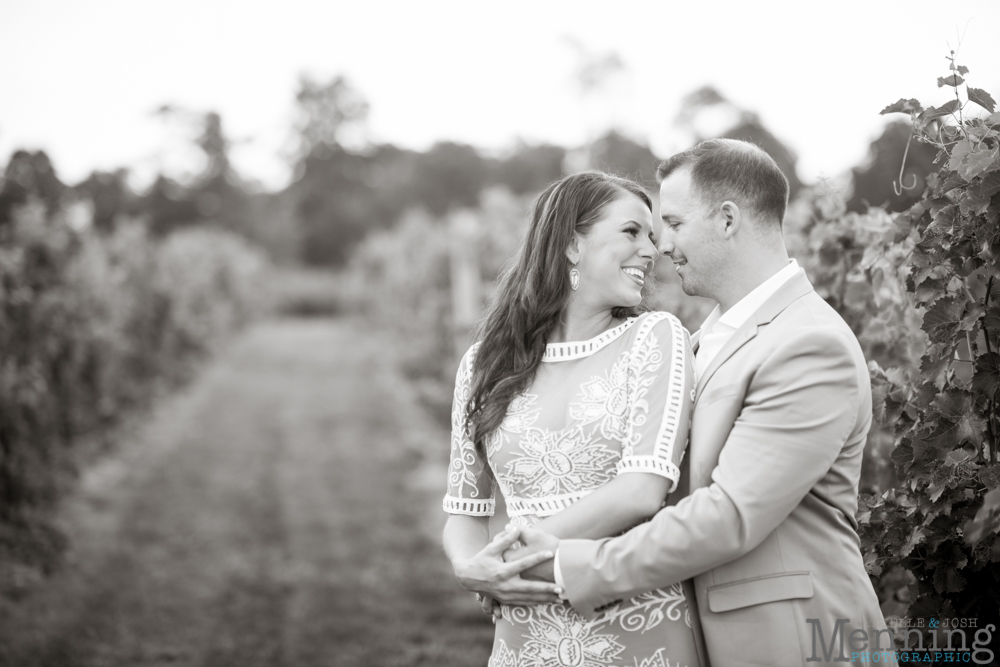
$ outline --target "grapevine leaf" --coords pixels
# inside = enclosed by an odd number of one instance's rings
[[[930,382],[932,387],[939,389],[943,388],[946,379],[945,375],[950,365],[950,354],[935,355],[927,354],[922,357],[921,362],[921,372],[924,378]]]
[[[901,99],[896,102],[884,108],[879,115],[883,115],[891,113],[919,113],[923,111],[922,105],[915,99]]]
[[[962,319],[963,305],[954,298],[948,298],[940,300],[931,308],[925,314],[922,327],[934,342],[946,342],[953,337],[958,326]]]
[[[923,526],[916,526],[909,536],[906,542],[902,546],[900,550],[899,555],[904,558],[909,555],[916,546],[923,542],[927,534]]]
[[[1000,112],[994,112],[990,116],[986,118],[984,122],[988,125],[993,126],[1000,126]]]
[[[967,215],[981,215],[988,210],[995,194],[1000,192],[1000,171],[993,171],[984,177],[980,182],[970,186],[959,202],[962,212]],[[1000,167],[1000,159],[993,163]]]
[[[984,496],[983,503],[973,519],[965,524],[963,531],[965,542],[972,547],[988,535],[1000,532],[1000,488],[995,488]]]
[[[958,169],[960,175],[965,179],[970,182],[975,178],[986,172],[1000,167],[997,163],[998,150],[982,150],[969,153]]]
[[[944,293],[945,286],[946,284],[944,280],[935,278],[928,278],[916,286],[915,295],[917,303],[926,304],[931,304]]]
[[[897,468],[901,468],[913,462],[913,455],[914,451],[912,446],[907,442],[902,442],[893,449],[891,453],[891,459]]]
[[[881,575],[883,568],[877,562],[877,553],[873,550],[865,552],[864,559],[864,563],[866,570],[869,575],[877,577]]]
[[[982,443],[986,420],[976,411],[971,394],[960,390],[950,390],[940,394],[932,405],[940,414],[940,420],[927,423],[931,430],[927,437],[930,444],[939,449],[953,448],[969,441],[978,447]]]
[[[871,509],[862,505],[859,509],[857,516],[857,521],[859,525],[865,525],[869,524],[871,517],[872,513]]]
[[[948,174],[946,178],[940,183],[939,190],[939,194],[945,194],[959,187],[966,185],[966,181],[957,174],[953,172]]]
[[[976,370],[972,380],[972,389],[976,392],[995,400],[1000,392],[1000,353],[990,352],[979,356],[976,362]]]
[[[993,197],[1000,189],[1000,171],[993,171],[986,176],[979,183],[969,186],[965,194],[960,201],[960,207],[964,215],[981,215],[987,212]],[[995,166],[1000,167],[1000,161],[997,157],[997,151],[992,153]],[[985,151],[974,155],[987,153]]]
[[[945,464],[947,465],[954,466],[969,460],[975,456],[964,449],[954,449],[945,456]]]
[[[996,464],[992,466],[982,468],[979,473],[979,479],[988,490],[993,490],[1000,487],[1000,464]]]
[[[921,119],[927,121],[952,114],[960,108],[960,104],[958,100],[952,100],[938,108],[930,107],[921,114]]]
[[[995,100],[991,97],[987,91],[977,88],[967,88],[967,91],[969,100],[977,104],[992,113],[995,110],[996,104]]]
[[[972,409],[964,415],[956,425],[956,436],[959,443],[971,442],[977,447],[981,446],[984,439],[984,432],[986,428],[986,419],[978,414],[978,412]]]
[[[956,87],[964,82],[964,78],[955,74],[945,77],[939,77],[937,82],[939,88],[946,85]]]
[[[952,147],[951,157],[948,164],[948,169],[954,171],[958,171],[965,158],[972,152],[972,145],[967,139],[963,139],[955,144],[953,148]]]
[[[960,65],[956,67],[957,72],[961,75],[963,75],[967,74],[970,70],[966,67]]]

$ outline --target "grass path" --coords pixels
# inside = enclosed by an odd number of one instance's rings
[[[337,665],[364,667],[486,665],[493,628],[471,597],[457,587],[439,545],[446,436],[416,407],[389,366],[379,338],[368,335],[359,324],[343,320],[288,320],[257,325],[221,356],[189,388],[165,402],[119,451],[83,476],[78,494],[67,505],[63,520],[74,546],[63,569],[21,601],[0,603],[0,664],[19,667],[174,666],[236,667]],[[428,462],[421,452],[443,452]]]

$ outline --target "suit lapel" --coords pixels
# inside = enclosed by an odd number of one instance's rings
[[[705,386],[717,370],[737,351],[756,336],[759,327],[768,324],[781,312],[797,299],[812,291],[812,286],[805,274],[804,269],[800,271],[781,286],[732,336],[714,358],[697,382],[695,401],[699,399]],[[695,336],[700,339],[701,330]]]
[[[720,351],[715,356],[698,381],[696,389],[695,402],[700,396],[704,387],[719,367],[726,361],[741,347],[755,336],[757,332],[757,323],[752,317],[733,334]]]

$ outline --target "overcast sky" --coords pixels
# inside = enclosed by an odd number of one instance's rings
[[[169,0],[0,0],[0,162],[16,147],[45,148],[65,181],[76,182],[95,169],[129,166],[143,183],[159,168],[178,173],[191,168],[183,125],[166,123],[151,112],[166,102],[196,111],[220,111],[229,134],[240,141],[233,157],[240,172],[275,188],[286,183],[290,172],[282,150],[288,148],[298,76],[304,72],[323,79],[344,73],[370,102],[369,139],[420,149],[447,138],[490,150],[502,150],[519,140],[576,146],[612,126],[649,143],[661,157],[687,146],[673,122],[684,94],[709,83],[741,106],[759,113],[765,124],[800,156],[800,176],[807,180],[836,175],[861,161],[884,121],[878,110],[903,96],[938,105],[949,98],[934,82],[948,71],[945,56],[964,33],[958,61],[970,68],[969,83],[1000,96],[1000,0],[781,2],[746,0],[735,2],[469,2],[346,2]],[[586,94],[577,83],[576,70],[585,57],[614,52],[624,66],[602,89]]]

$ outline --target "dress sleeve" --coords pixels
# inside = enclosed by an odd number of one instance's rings
[[[671,480],[670,491],[674,489],[680,475],[679,468],[687,443],[693,397],[694,378],[688,334],[677,318],[668,313],[656,312],[645,316],[639,324],[629,358],[628,382],[629,410],[623,445],[622,457],[617,467],[617,473],[641,472],[658,474]]]
[[[476,516],[493,516],[495,508],[493,476],[485,461],[476,450],[472,438],[465,427],[466,407],[471,391],[472,365],[478,344],[468,350],[460,363],[456,378],[452,410],[450,461],[448,471],[448,489],[443,501],[443,508],[446,513]]]

